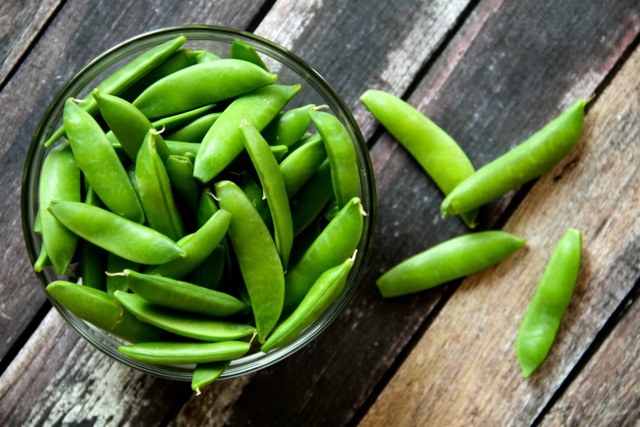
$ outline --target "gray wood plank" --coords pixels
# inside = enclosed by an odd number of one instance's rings
[[[1,88],[11,70],[17,65],[21,58],[28,50],[31,44],[46,25],[46,23],[55,12],[56,8],[61,4],[63,0],[5,0],[0,5],[0,86]]]

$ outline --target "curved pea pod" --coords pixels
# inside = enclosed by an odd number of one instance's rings
[[[115,150],[96,121],[86,112],[76,105],[74,100],[70,99],[65,102],[64,113],[64,124],[69,142],[78,166],[84,174],[86,179],[107,208],[116,214],[136,222],[143,223],[144,215],[140,201]]]
[[[277,115],[262,132],[263,135],[270,145],[283,145],[290,147],[300,140],[307,131],[311,120],[308,112],[310,108],[316,107],[315,104],[309,104],[304,106],[288,110]]]
[[[301,89],[300,85],[287,86],[277,85],[270,85],[256,90],[233,101],[222,113],[205,136],[196,157],[194,165],[194,176],[204,182],[209,182],[227,167],[244,149],[242,138],[239,127],[240,122],[245,119],[260,131],[270,122],[292,97],[296,95]]]
[[[165,142],[168,148],[170,155],[183,156],[191,156],[195,158],[200,148],[201,144],[199,143],[194,143],[178,141],[167,140]]]
[[[118,347],[118,351],[135,360],[146,363],[153,364],[195,364],[229,360],[237,358],[248,352],[250,347],[250,343],[238,341],[223,341],[225,342],[205,343],[190,343],[148,342]]]
[[[418,162],[423,169],[438,186],[445,196],[451,193],[455,187],[468,177],[473,174],[475,170],[466,154],[454,140],[445,131],[416,109],[401,99],[384,91],[376,90],[367,90],[360,99],[373,115]],[[477,213],[475,209],[460,216],[470,229],[475,227]]]
[[[123,273],[131,290],[142,298],[159,305],[176,310],[216,317],[224,317],[246,311],[248,306],[230,295],[220,292],[200,287],[186,282],[155,275],[144,274],[129,270],[124,270]]]
[[[150,228],[126,219],[104,209],[77,202],[61,202],[51,201],[47,209],[68,229],[84,239],[112,253],[137,263],[150,265],[163,264],[186,255],[183,249],[166,236]]]
[[[187,124],[166,135],[166,139],[176,141],[200,143],[213,124],[219,117],[222,113],[210,113],[198,118]]]
[[[46,290],[58,303],[77,316],[107,332],[132,343],[153,341],[172,340],[177,337],[163,330],[149,324],[140,321],[117,304],[112,296],[102,291],[92,288],[65,281],[55,281],[46,286]]]
[[[355,149],[347,131],[339,120],[331,114],[310,109],[309,113],[324,143],[328,158],[331,165],[331,173],[332,183],[336,200],[340,209],[353,198],[358,196],[360,187],[360,179]]]
[[[215,189],[219,202],[220,208],[229,211],[232,217],[228,232],[250,299],[260,342],[264,342],[267,336],[278,320],[282,311],[284,295],[284,274],[280,257],[269,231],[250,201],[238,186],[229,181],[223,181],[215,184]]]
[[[294,151],[289,155],[279,164],[279,168],[284,180],[289,199],[294,196],[313,175],[327,158],[326,150],[320,136],[315,135],[314,138]]]
[[[200,316],[174,311],[152,303],[134,294],[117,291],[114,295],[116,299],[124,308],[138,319],[172,333],[189,338],[210,342],[234,340],[253,335],[256,331],[252,326],[222,321],[208,317]]]
[[[516,342],[516,356],[522,370],[523,377],[528,377],[541,365],[548,355],[553,344],[562,319],[569,305],[577,280],[580,267],[582,246],[582,237],[580,232],[570,228],[558,243],[547,265],[530,304],[520,326]]]
[[[333,196],[333,188],[331,180],[331,171],[329,161],[325,160],[318,169],[295,196],[290,199],[294,233],[296,237],[311,224],[318,216],[329,202]]]
[[[87,241],[82,240],[79,258],[82,281],[83,285],[92,287],[101,290],[105,290],[107,277],[105,273],[107,269],[107,263],[108,253],[101,248]],[[92,188],[88,186],[86,193],[85,203],[99,207],[103,207],[103,205]]]
[[[267,201],[264,192],[256,182],[248,171],[242,171],[240,175],[240,181],[239,185],[242,190],[249,199],[257,211],[267,227],[267,228],[271,229],[273,225],[273,222]]]
[[[363,227],[363,210],[360,199],[356,197],[347,202],[344,206],[302,256],[299,262],[286,273],[285,280],[285,292],[284,313],[289,314],[298,306],[315,282],[323,272],[338,265],[353,254],[360,240]]]
[[[231,214],[224,210],[219,210],[207,220],[207,222],[194,233],[186,236],[176,243],[185,251],[186,256],[162,265],[154,266],[147,270],[145,274],[153,274],[175,279],[180,279],[186,276],[205,260],[213,251],[223,239],[228,229],[231,218]]]
[[[236,97],[277,81],[278,77],[249,62],[233,59],[222,59],[197,64],[171,74],[149,86],[133,103],[142,113],[151,118],[162,117],[190,110],[201,106]]]
[[[168,131],[173,130],[193,121],[208,113],[216,107],[216,104],[203,105],[204,106],[173,115],[158,119],[152,122],[154,128],[159,131],[163,130]],[[221,113],[212,113],[216,115]]]
[[[33,268],[35,272],[41,272],[45,266],[52,266],[51,260],[50,259],[46,251],[46,246],[42,245],[40,253],[34,264]]]
[[[265,64],[253,46],[252,46],[237,39],[232,42],[230,49],[230,57],[236,59],[243,60],[254,64],[267,71],[268,70]]]
[[[388,298],[422,291],[471,274],[482,270],[502,260],[514,252],[525,244],[526,240],[501,231],[483,231],[454,238],[439,244],[400,263],[382,275],[376,282],[383,297]]]
[[[199,195],[197,183],[193,176],[193,164],[190,158],[183,156],[170,155],[166,161],[166,170],[177,207],[183,219],[185,227],[189,229],[194,228]]]
[[[295,340],[300,333],[324,313],[329,307],[344,291],[347,281],[348,275],[354,263],[354,258],[349,258],[341,264],[322,273],[309,290],[299,305],[289,317],[277,327],[267,341],[261,348],[262,352],[267,352],[275,348],[284,346]]]
[[[156,150],[156,131],[150,130],[145,138],[136,158],[135,174],[140,200],[144,209],[146,217],[150,227],[160,232],[175,241],[186,235],[184,225],[174,199],[171,186],[165,165]]]
[[[446,217],[463,213],[472,210],[517,188],[529,181],[540,176],[567,155],[577,142],[582,130],[584,119],[584,110],[587,100],[581,99],[559,116],[518,146],[481,168],[462,182],[446,197],[441,206],[442,217]]]
[[[228,361],[221,361],[217,362],[197,364],[194,370],[191,384],[192,390],[196,392],[196,395],[201,395],[200,389],[216,381],[228,367],[231,363]]]
[[[275,243],[285,270],[287,266],[293,242],[293,227],[290,207],[284,180],[277,163],[268,144],[257,130],[247,120],[240,123],[240,129],[242,134],[245,147],[253,163],[261,183],[271,215],[274,227]]]
[[[77,236],[61,224],[46,208],[51,200],[58,200],[79,202],[81,198],[81,185],[80,172],[70,147],[68,143],[63,143],[53,148],[46,156],[42,167],[39,185],[39,201],[40,209],[39,213],[43,242],[41,251],[46,252],[57,274],[61,275],[65,274],[75,253],[78,241]]]
[[[118,95],[124,91],[160,64],[179,48],[187,39],[183,36],[178,36],[141,54],[126,65],[119,69],[97,85],[97,89],[104,94],[109,94]],[[81,108],[89,114],[95,112],[97,105],[92,95],[88,95],[82,104]],[[63,135],[66,131],[64,124],[43,144],[47,147]]]

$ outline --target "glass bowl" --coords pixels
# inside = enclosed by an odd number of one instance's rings
[[[238,39],[254,47],[261,55],[270,71],[279,75],[278,84],[301,84],[302,89],[286,108],[292,108],[312,103],[318,105],[326,104],[347,130],[355,147],[361,182],[360,196],[365,212],[363,234],[358,247],[358,256],[348,278],[346,290],[319,319],[311,325],[291,344],[266,353],[256,352],[233,361],[221,378],[231,378],[254,372],[280,361],[306,345],[323,331],[336,317],[345,306],[355,290],[364,270],[372,244],[376,210],[374,175],[367,147],[356,122],[345,104],[338,95],[322,77],[300,58],[274,43],[249,33],[227,28],[210,26],[185,26],[164,29],[140,35],[123,42],[98,56],[67,82],[48,107],[35,133],[26,158],[22,182],[21,205],[23,231],[28,254],[33,265],[41,247],[41,237],[34,232],[34,221],[38,208],[38,186],[41,167],[47,150],[43,144],[61,124],[64,101],[70,97],[81,98],[87,95],[98,83],[145,50],[181,35],[188,38],[183,47],[194,49],[208,49],[223,57],[227,56],[232,42]],[[118,352],[117,347],[123,343],[109,334],[81,320],[49,297],[50,301],[69,325],[100,351],[128,366],[164,378],[191,381],[193,366],[154,365],[137,362]],[[59,278],[50,267],[36,274],[44,291],[47,284]]]

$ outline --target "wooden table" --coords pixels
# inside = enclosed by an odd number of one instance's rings
[[[633,0],[503,1],[499,0],[297,1],[151,1],[5,0],[0,6],[0,87],[2,135],[0,142],[0,240],[4,246],[0,266],[0,425],[312,425],[415,426],[524,425],[638,425],[640,418],[640,284],[640,47],[640,3]],[[159,379],[119,365],[83,341],[50,306],[31,269],[22,238],[19,204],[22,169],[27,149],[41,115],[63,83],[99,52],[136,34],[163,27],[193,23],[223,25],[254,32],[281,44],[310,62],[347,101],[368,142],[377,180],[378,214],[374,247],[365,276],[350,304],[325,333],[301,351],[275,366],[242,378],[217,382],[195,398],[188,384]],[[403,259],[467,230],[458,218],[440,219],[441,194],[413,159],[377,123],[357,99],[368,88],[384,89],[405,98],[453,136],[478,168],[518,144],[580,97],[595,96],[588,106],[583,136],[568,157],[538,180],[482,209],[480,229],[502,229],[527,238],[527,246],[500,264],[460,281],[407,297],[383,300],[373,283],[380,274]],[[549,358],[531,379],[522,379],[513,351],[517,329],[553,246],[569,226],[584,232],[583,264],[575,293]]]

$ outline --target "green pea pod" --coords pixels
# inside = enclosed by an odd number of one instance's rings
[[[199,202],[197,212],[197,222],[198,228],[202,227],[219,209],[215,202],[214,196],[209,188],[205,188],[202,192]]]
[[[145,273],[164,276],[169,278],[180,279],[186,276],[205,260],[213,251],[223,239],[231,221],[231,214],[224,210],[219,210],[209,218],[205,224],[194,233],[178,241],[178,245],[185,251],[186,255],[184,258],[180,258],[166,264],[151,267]]]
[[[274,225],[275,243],[281,258],[283,266],[286,270],[293,242],[293,226],[287,193],[284,181],[278,165],[268,144],[261,135],[258,130],[247,121],[243,121],[240,125],[245,147],[252,161],[261,182]]]
[[[384,91],[376,90],[368,90],[359,98],[369,110],[395,138],[416,160],[446,196],[452,192],[454,188],[475,171],[468,157],[456,142],[443,130],[419,111],[401,99]],[[469,227],[474,228],[476,224],[477,209],[475,209],[460,216]]]
[[[220,59],[194,65],[171,74],[149,86],[133,103],[144,114],[148,117],[153,118],[166,116],[186,111],[209,104],[236,97],[277,81],[278,76],[270,73],[249,62],[233,59]]]
[[[43,242],[42,251],[46,250],[47,255],[54,267],[57,274],[62,275],[66,273],[76,250],[78,239],[76,235],[71,232],[52,215],[46,209],[51,200],[58,200],[79,202],[81,198],[81,186],[80,173],[75,159],[68,143],[63,143],[53,148],[47,155],[42,166],[39,187],[40,220],[42,229],[42,236]]]
[[[206,113],[210,113],[212,109],[216,107],[215,103],[177,114],[161,118],[152,122],[154,128],[159,131],[163,130],[168,131],[179,128],[181,126],[189,123],[201,117]],[[212,113],[216,115],[221,113]]]
[[[126,269],[137,270],[140,268],[140,264],[121,257],[112,253],[108,253],[106,267],[106,292],[112,295],[117,291],[121,291],[125,292],[129,290],[129,287],[126,278],[119,274],[118,273]]]
[[[584,110],[587,100],[581,99],[559,116],[518,146],[481,168],[462,182],[446,197],[441,206],[442,217],[446,217],[470,211],[519,187],[529,181],[538,177],[555,165],[570,151],[577,142],[582,130],[584,119]]]
[[[284,273],[279,254],[267,228],[248,198],[237,185],[229,181],[222,181],[215,184],[215,189],[219,202],[220,208],[227,210],[231,213],[232,217],[228,232],[251,302],[258,333],[258,339],[262,344],[280,317],[284,296]]]
[[[313,175],[327,158],[326,150],[320,136],[316,135],[312,140],[297,149],[284,159],[279,165],[280,171],[284,179],[288,197],[292,198]]]
[[[183,156],[191,156],[195,158],[199,149],[201,145],[200,143],[194,143],[178,141],[166,140],[165,142],[168,148],[170,155]]]
[[[173,340],[175,336],[149,324],[140,321],[117,304],[112,296],[102,291],[73,283],[64,281],[55,281],[46,286],[46,291],[61,305],[75,315],[107,332],[132,343]]]
[[[189,338],[210,342],[234,340],[253,335],[256,331],[252,326],[222,321],[206,317],[177,312],[152,303],[134,294],[117,291],[114,295],[117,301],[128,311],[140,320],[172,333]]]
[[[209,182],[227,167],[244,149],[239,127],[240,122],[246,118],[254,127],[260,131],[270,122],[292,97],[296,95],[301,89],[300,85],[287,86],[271,85],[256,90],[233,101],[223,112],[204,138],[194,164],[194,176],[204,182]]]
[[[311,287],[323,272],[338,265],[353,254],[361,237],[363,226],[363,210],[360,199],[356,197],[351,200],[342,208],[338,214],[325,228],[320,235],[303,255],[299,262],[286,273],[285,280],[285,294],[284,313],[289,314],[299,305]]]
[[[376,282],[383,297],[388,298],[422,291],[471,274],[482,270],[502,260],[514,252],[525,244],[526,240],[501,231],[483,231],[454,238],[439,244],[400,263],[382,275]]]
[[[569,305],[577,280],[580,267],[582,246],[582,237],[580,232],[570,228],[558,243],[548,263],[528,309],[520,326],[516,342],[516,355],[521,368],[523,377],[528,377],[541,365],[548,355],[553,344],[562,319]]]
[[[187,156],[180,156],[170,155],[166,162],[166,170],[178,209],[181,213],[182,218],[184,218],[185,226],[189,228],[194,228],[199,195],[199,191],[196,181],[193,177],[193,163]]]
[[[277,163],[279,163],[285,156],[288,152],[288,147],[285,145],[272,145],[274,146],[269,146],[272,154]]]
[[[129,63],[119,69],[97,85],[97,89],[104,94],[109,94],[118,95],[124,91],[160,64],[179,48],[187,39],[183,36],[179,36],[153,48],[152,48],[135,58]],[[83,103],[81,108],[85,111],[90,114],[96,111],[97,105],[92,95],[88,95]],[[66,130],[64,124],[43,144],[47,147],[64,135]]]
[[[324,142],[328,158],[331,165],[331,174],[333,187],[335,195],[339,208],[341,208],[353,198],[358,196],[360,188],[360,179],[355,150],[350,137],[342,123],[335,117],[328,113],[317,111],[310,109],[309,114]]]
[[[270,230],[273,226],[273,222],[267,201],[263,190],[255,181],[249,172],[246,170],[240,173],[240,187],[245,194],[249,199],[254,207],[258,212],[265,224]]]
[[[34,264],[33,268],[35,272],[40,272],[44,269],[43,268],[48,266],[52,266],[51,260],[50,259],[46,251],[46,246],[42,245],[40,253]]]
[[[201,395],[201,388],[202,388],[216,381],[227,368],[230,364],[229,360],[216,362],[197,364],[194,370],[191,384],[192,390],[196,392],[196,395]]]
[[[77,106],[70,98],[65,104],[64,111],[64,122],[67,136],[77,163],[91,186],[108,209],[118,215],[139,223],[144,222],[144,215],[140,201],[113,147],[96,121],[86,112]]]
[[[47,209],[69,230],[86,240],[110,252],[137,263],[150,265],[161,264],[168,262],[186,255],[184,251],[169,238],[154,230],[100,208],[77,202],[61,202],[51,201]]]
[[[315,107],[315,104],[309,104],[304,106],[292,109],[280,114],[261,132],[270,145],[283,145],[290,147],[301,139],[307,131],[310,122],[309,109]]]
[[[223,317],[247,311],[247,305],[228,294],[200,287],[186,282],[160,276],[139,273],[131,270],[124,270],[123,273],[131,290],[142,298],[159,305],[176,310],[216,317]]]
[[[107,252],[90,242],[82,240],[80,255],[80,265],[82,281],[83,285],[92,287],[101,290],[106,290],[106,278],[105,271],[107,271]],[[85,203],[93,206],[102,207],[104,206],[97,196],[94,190],[87,184]]]
[[[344,291],[347,281],[348,275],[354,263],[354,259],[350,258],[341,264],[328,270],[320,275],[293,313],[277,327],[267,341],[260,349],[265,353],[275,348],[284,346],[295,340],[301,332],[319,318]]]
[[[223,341],[225,342],[205,343],[184,343],[150,342],[118,347],[118,351],[137,361],[152,364],[195,364],[229,360],[234,359],[243,355],[249,351],[250,345],[248,342],[235,341]]]
[[[186,276],[185,280],[190,283],[210,289],[216,289],[219,285],[225,270],[227,253],[225,245],[219,244],[214,249],[210,255],[206,257],[204,261],[197,266]]]
[[[325,160],[297,194],[290,200],[293,224],[294,236],[298,236],[321,213],[333,196],[333,188],[331,178],[331,172],[329,160]]]
[[[198,64],[208,62],[220,60],[221,58],[217,55],[210,51],[206,50],[200,50],[196,51],[196,59]]]
[[[252,46],[237,39],[232,42],[230,49],[230,57],[236,59],[243,60],[254,64],[258,66],[268,72],[268,70],[265,64],[253,46]]]
[[[185,235],[185,228],[175,202],[166,168],[156,150],[156,131],[150,130],[145,138],[136,158],[135,174],[140,200],[144,209],[149,226],[176,241]]]
[[[196,143],[200,143],[213,124],[219,117],[222,113],[211,113],[196,119],[171,133],[167,134],[166,138],[169,140]]]

